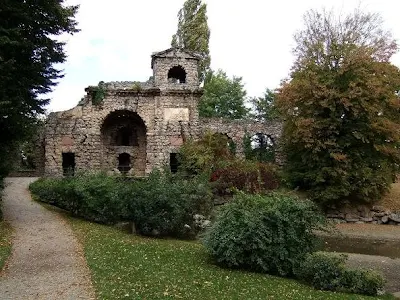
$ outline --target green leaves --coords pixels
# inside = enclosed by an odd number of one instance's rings
[[[8,169],[4,163],[6,155],[14,150],[18,142],[31,135],[30,129],[36,122],[37,116],[44,113],[44,106],[48,103],[48,99],[43,98],[43,94],[50,92],[57,79],[63,76],[61,70],[57,69],[54,65],[65,61],[64,43],[57,41],[57,36],[66,33],[72,34],[78,31],[74,17],[77,11],[78,6],[64,6],[62,1],[43,1],[39,2],[31,0],[25,1],[5,1],[2,5],[0,12],[0,125],[2,131],[0,138],[0,169]]]
[[[207,23],[207,5],[201,2],[201,0],[186,0],[182,8],[178,14],[178,28],[176,34],[172,36],[171,46],[178,48],[183,48],[195,52],[201,56],[201,59],[199,63],[199,78],[201,83],[204,80],[206,73],[210,68],[210,59],[209,48],[210,30]]]
[[[242,80],[242,78],[234,76],[231,80],[222,70],[218,70],[215,74],[212,70],[207,74],[204,85],[204,93],[199,103],[199,115],[202,117],[218,117],[230,119],[240,119],[245,117],[249,111],[244,105],[246,94]]]
[[[263,121],[279,119],[280,115],[275,103],[275,96],[276,98],[275,92],[269,89],[266,89],[266,90],[263,97],[256,97],[250,98],[250,102],[252,105],[253,109],[252,116],[258,121]]]
[[[303,260],[306,254],[314,250],[316,240],[313,234],[313,230],[322,228],[325,221],[323,216],[319,214],[312,202],[299,200],[288,195],[275,193],[266,196],[254,195],[247,195],[242,193],[235,196],[233,200],[222,208],[216,220],[206,233],[204,240],[204,244],[209,254],[219,263],[229,267],[249,269],[255,271],[284,276],[291,276],[294,270]]]
[[[286,169],[291,183],[311,192],[313,199],[321,203],[334,202],[346,199],[369,202],[376,201],[388,189],[400,158],[397,144],[400,137],[399,97],[396,93],[400,86],[400,70],[387,61],[396,48],[388,34],[381,30],[378,16],[374,14],[365,14],[359,11],[349,15],[342,19],[335,18],[332,13],[317,13],[312,11],[305,15],[305,29],[296,35],[297,46],[296,50],[297,58],[291,74],[291,79],[283,83],[277,97],[277,104],[285,120],[283,142],[287,157]]]

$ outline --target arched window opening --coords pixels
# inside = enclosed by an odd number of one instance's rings
[[[251,149],[250,158],[254,159],[261,162],[274,162],[275,160],[275,143],[272,137],[269,135],[262,133],[257,133],[251,137]]]
[[[224,151],[228,150],[230,154],[235,155],[236,153],[236,144],[230,136],[227,135],[229,134],[223,133],[214,133],[213,136],[215,140],[214,139],[214,143],[218,144],[220,149],[220,151]]]
[[[131,168],[131,157],[130,155],[126,153],[123,153],[119,155],[118,160],[118,170],[123,174],[127,174]]]
[[[175,66],[171,68],[168,73],[168,82],[173,83],[186,83],[186,71],[180,66]]]

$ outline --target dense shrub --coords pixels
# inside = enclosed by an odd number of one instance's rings
[[[229,139],[226,135],[218,133],[207,132],[198,140],[189,140],[184,143],[180,149],[180,165],[179,169],[186,174],[193,174],[210,173],[218,167],[222,161],[230,160],[234,158],[235,145]]]
[[[187,179],[164,172],[155,171],[147,178],[139,180],[129,181],[123,178],[108,176],[104,174],[93,174],[62,178],[52,178],[40,179],[30,185],[31,192],[42,201],[51,204],[69,211],[74,215],[93,221],[103,223],[113,223],[124,220],[134,221],[137,231],[145,235],[192,237],[201,229],[196,222],[194,215],[202,215],[208,217],[213,206],[212,195],[206,178],[198,177]]]
[[[316,253],[309,254],[296,271],[296,274],[298,278],[310,284],[317,289],[355,293],[369,295],[377,295],[378,291],[382,290],[384,285],[384,279],[379,273],[370,270],[356,269],[347,269],[345,265],[346,256],[329,253],[319,252],[314,252]]]
[[[360,294],[370,295],[372,296],[377,295],[379,291],[383,290],[385,281],[381,274],[377,272],[372,270],[358,269],[354,270],[350,269],[349,270],[345,269],[343,273],[341,283],[342,281],[343,291]]]
[[[182,177],[174,176],[167,172],[163,173],[155,171],[145,180],[136,183],[127,188],[125,196],[129,198],[129,211],[131,215],[131,219],[135,221],[136,229],[141,233],[145,235],[173,236],[184,237],[194,237],[200,229],[195,223],[194,215],[199,214],[205,216],[209,215],[213,206],[212,194],[206,179],[198,177],[189,179]]]
[[[330,253],[320,252],[316,252],[306,256],[304,262],[300,264],[299,268],[295,272],[297,277],[302,280],[310,284],[314,287],[318,289],[325,290],[330,290],[334,291],[339,289],[342,283],[340,282],[345,267],[346,255],[335,255]]]
[[[325,221],[324,217],[319,213],[312,202],[300,200],[287,195],[274,193],[267,196],[253,195],[248,195],[240,193],[234,197],[232,201],[222,208],[215,222],[206,232],[203,241],[206,248],[213,258],[219,263],[231,267],[242,268],[284,276],[293,275],[293,271],[304,259],[307,254],[315,250],[317,240],[312,230],[324,227]]]
[[[214,189],[216,195],[221,196],[232,195],[235,190],[243,191],[247,193],[257,193],[264,194],[269,191],[276,189],[279,185],[279,178],[277,166],[272,164],[255,162],[254,161],[232,160],[222,167],[213,172],[210,179],[211,182],[215,182]]]
[[[74,215],[79,216],[92,221],[103,223],[112,223],[120,220],[126,218],[126,204],[119,197],[118,191],[122,188],[123,184],[115,177],[108,176],[100,173],[101,174],[91,174],[62,178],[50,178],[40,179],[30,185],[30,191],[42,201],[56,206],[69,211]]]

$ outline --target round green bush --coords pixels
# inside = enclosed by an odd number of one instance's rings
[[[300,264],[299,268],[295,272],[298,279],[312,285],[315,289],[336,291],[340,290],[342,285],[342,275],[345,269],[345,263],[348,256],[322,252],[316,252],[306,256],[305,260]]]
[[[310,284],[317,289],[353,293],[375,296],[383,289],[385,281],[381,274],[373,270],[357,269],[347,269],[345,263],[347,259],[347,255],[321,252],[316,252],[306,256],[305,260],[303,261],[295,272],[298,279]]]
[[[203,242],[207,250],[217,263],[230,267],[249,269],[255,271],[284,276],[292,276],[294,270],[304,259],[306,254],[315,250],[317,239],[312,230],[324,228],[325,219],[312,202],[303,200],[284,194],[274,193],[268,196],[240,194],[222,208],[215,222],[204,235]]]
[[[143,235],[158,236],[171,236],[183,238],[191,238],[195,237],[201,228],[196,225],[195,215],[199,215],[207,217],[210,215],[213,205],[212,194],[206,178],[202,178],[198,177],[187,179],[164,172],[153,171],[146,179],[130,186],[126,189],[126,193],[124,197],[128,198],[128,210],[130,214],[130,218],[135,222],[136,230]]]

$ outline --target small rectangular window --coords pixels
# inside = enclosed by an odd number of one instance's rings
[[[68,153],[62,153],[62,161],[63,175],[66,176],[74,176],[75,168],[75,153],[70,153],[70,152]]]
[[[177,173],[179,165],[178,153],[170,153],[170,169],[172,173]]]

